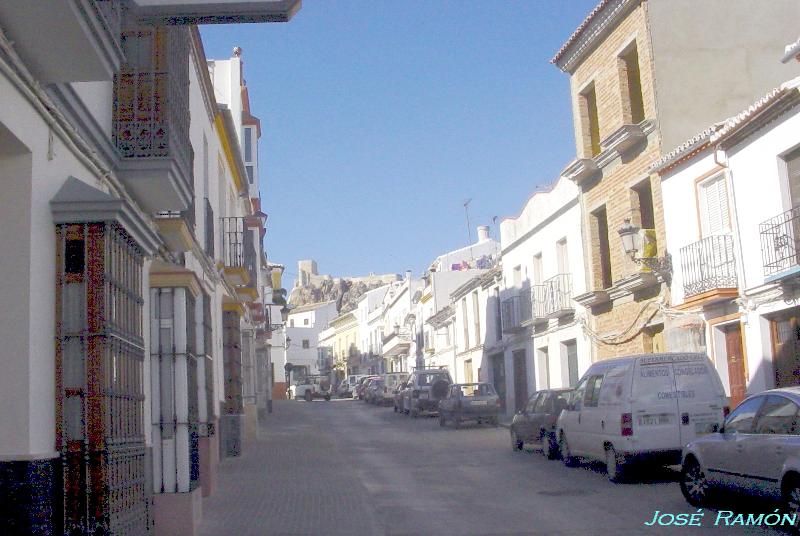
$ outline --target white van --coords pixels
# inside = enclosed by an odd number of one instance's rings
[[[580,380],[566,409],[560,414],[557,424],[557,434],[561,456],[566,465],[574,466],[578,457],[606,461],[609,479],[613,481],[622,480],[625,465],[636,461],[648,461],[664,465],[679,464],[683,447],[698,436],[711,432],[725,418],[727,399],[716,369],[704,353],[665,353],[633,356],[606,360],[594,363]]]

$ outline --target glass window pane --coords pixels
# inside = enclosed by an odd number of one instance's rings
[[[766,397],[760,396],[748,400],[739,405],[731,414],[725,424],[724,430],[726,433],[730,432],[751,433],[753,428],[754,419],[758,410],[765,398]]]
[[[755,433],[762,434],[791,434],[795,433],[795,424],[798,407],[792,401],[782,397],[776,396],[768,396],[760,415],[759,415],[755,429]]]

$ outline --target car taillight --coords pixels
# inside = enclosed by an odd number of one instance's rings
[[[632,413],[623,413],[621,416],[621,436],[632,436],[633,434],[632,417]]]
[[[412,393],[412,397],[415,398],[419,398],[420,391],[418,390],[413,390]]]
[[[726,418],[730,413],[730,407],[726,405],[726,406],[723,407],[723,416]]]

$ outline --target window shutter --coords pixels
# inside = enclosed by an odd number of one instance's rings
[[[700,189],[701,195],[700,209],[702,214],[703,232],[703,236],[725,233],[730,230],[730,221],[728,204],[727,189],[724,175],[720,175],[702,184]]]

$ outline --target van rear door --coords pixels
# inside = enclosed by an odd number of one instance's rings
[[[658,355],[648,355],[638,359],[634,373],[631,405],[633,433],[638,445],[636,450],[647,451],[655,451],[680,448],[680,438],[678,404],[672,363],[668,356]]]
[[[680,426],[681,445],[684,446],[697,437],[711,432],[715,424],[721,424],[724,418],[723,411],[725,400],[724,389],[714,366],[704,354],[687,354],[680,356],[676,356],[673,366],[676,388]]]

